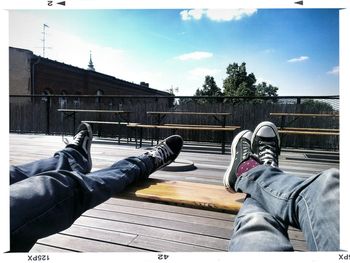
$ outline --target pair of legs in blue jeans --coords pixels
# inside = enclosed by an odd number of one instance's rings
[[[131,157],[118,161],[108,168],[90,173],[92,166],[90,149],[92,140],[92,131],[89,124],[83,123],[78,127],[77,133],[70,144],[50,158],[19,166],[10,166],[10,252],[22,252],[29,251],[38,239],[57,233],[71,226],[77,218],[87,210],[100,204],[116,194],[123,192],[127,186],[139,180],[146,180],[150,174],[174,161],[180,152],[183,144],[181,136],[176,135],[170,136],[149,151],[137,157]]]
[[[254,132],[247,130],[242,131],[233,139],[231,151],[232,160],[224,176],[224,184],[228,191],[235,191],[247,193],[247,197],[235,220],[234,232],[229,245],[229,251],[292,251],[293,247],[288,236],[288,227],[292,226],[303,231],[309,250],[316,251],[339,251],[339,171],[335,169],[330,169],[306,179],[287,174],[278,168],[280,149],[280,140],[277,127],[272,122],[262,122],[255,128]]]
[[[271,138],[263,137],[264,133],[253,134],[242,131],[233,142],[234,154],[225,185],[228,188],[247,193],[247,197],[235,221],[235,228],[229,247],[229,251],[289,251],[293,249],[288,237],[287,230],[289,225],[299,228],[303,231],[310,250],[339,250],[339,170],[332,169],[306,179],[288,175],[278,169],[277,146]],[[182,145],[181,137],[172,136],[166,139],[163,145],[150,153],[124,159],[105,169],[90,173],[91,165],[89,147],[91,143],[86,130],[81,130],[80,136],[76,136],[76,145],[85,145],[85,152],[78,147],[67,147],[50,158],[19,166],[11,166],[10,171],[10,251],[29,251],[38,239],[54,234],[67,228],[83,213],[108,199],[115,194],[122,192],[128,185],[138,180],[144,180],[153,172],[174,160],[180,152]],[[250,141],[263,142],[257,158],[251,155]],[[271,130],[271,124],[259,126],[267,135]],[[234,177],[234,184],[230,181]]]
[[[80,152],[73,148],[67,147],[57,153],[51,158],[19,166],[11,166],[10,171],[10,249],[13,252],[29,251],[38,239],[54,234],[67,228],[83,213],[108,199],[115,194],[122,192],[128,185],[136,181],[145,179],[154,169],[154,164],[148,156],[131,157],[117,162],[108,168],[90,173],[87,167],[88,161]]]
[[[288,175],[277,168],[261,165],[254,168],[245,174],[239,177],[236,183],[236,189],[249,194],[236,218],[235,223],[234,233],[230,242],[229,247],[229,251],[293,251],[293,247],[288,237],[287,228],[291,226],[302,230],[304,234],[309,250],[316,251],[339,251],[339,171],[336,169],[330,169],[307,179],[303,179],[292,175]]]

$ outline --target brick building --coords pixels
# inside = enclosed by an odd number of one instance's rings
[[[10,95],[54,94],[55,95],[137,95],[170,96],[169,93],[150,88],[148,83],[143,82],[137,84],[116,78],[112,76],[100,73],[95,71],[91,58],[87,69],[80,68],[60,62],[34,55],[32,51],[18,48],[10,47],[9,57],[10,81]]]

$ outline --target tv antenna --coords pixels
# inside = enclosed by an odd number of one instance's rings
[[[47,48],[51,48],[50,47],[46,47],[46,28],[50,28],[49,27],[47,24],[43,24],[43,32],[42,30],[43,37],[42,42],[43,44],[42,49],[43,57],[45,57],[45,51]]]

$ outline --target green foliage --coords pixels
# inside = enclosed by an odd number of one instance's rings
[[[256,87],[256,96],[262,96],[277,97],[278,93],[277,95],[278,88],[274,86],[273,87],[270,83],[268,86],[266,82],[261,82],[263,83],[259,83]]]
[[[205,79],[205,81],[202,87],[202,89],[197,89],[195,95],[196,96],[221,96],[223,95],[220,89],[217,85],[214,79],[214,77],[210,76],[206,76]]]
[[[223,95],[222,91],[221,90],[217,85],[214,79],[214,77],[206,75],[204,83],[202,86],[202,90],[198,88],[195,93],[195,96],[213,96],[222,97]],[[210,102],[208,103],[219,102],[222,100],[218,99],[208,99],[202,98],[197,100],[197,103],[205,103]]]
[[[254,73],[247,73],[246,67],[246,63],[244,62],[240,65],[236,63],[229,64],[226,70],[227,76],[223,83],[223,93],[217,85],[213,76],[206,76],[202,89],[198,88],[193,96],[215,96],[220,97],[224,96],[241,97],[277,97],[278,87],[273,86],[264,82],[256,84],[256,78]],[[204,98],[196,100],[196,103],[205,103],[222,102],[223,100],[219,98],[217,99],[207,99]],[[249,100],[249,102],[256,103],[261,103],[265,101],[261,99],[255,99],[253,100]],[[180,101],[182,104],[192,102],[192,99],[181,99]],[[235,99],[229,102],[237,102],[241,100]],[[270,101],[274,102],[275,98]]]
[[[309,99],[302,102],[302,105],[309,107],[314,111],[320,111],[327,112],[334,111],[333,106],[331,104],[322,101]]]
[[[228,75],[223,84],[224,94],[226,96],[255,96],[256,90],[255,84],[256,80],[254,73],[247,74],[246,67],[246,63],[244,62],[240,65],[236,64],[238,63],[229,64],[226,71]]]

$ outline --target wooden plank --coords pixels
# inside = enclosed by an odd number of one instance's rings
[[[279,130],[279,133],[282,134],[295,134],[312,135],[330,135],[339,136],[339,132],[328,132],[306,131],[302,131],[290,130],[286,130],[282,129],[284,130]]]
[[[228,240],[220,238],[205,236],[197,234],[190,233],[172,230],[155,227],[141,225],[135,224],[104,219],[99,219],[83,216],[78,218],[75,224],[84,226],[97,228],[114,231],[118,231],[133,234],[151,237],[176,242],[187,244],[190,244],[207,248],[220,250],[224,251],[227,250]]]
[[[70,252],[79,252],[77,251],[66,249],[60,248],[52,246],[44,245],[45,244],[36,243],[32,248],[30,251],[30,253],[54,253],[61,252],[65,253]]]
[[[289,127],[282,127],[284,128],[278,127],[279,132],[281,130],[292,130],[299,131],[297,130],[304,131],[316,131],[333,132],[339,132],[339,129],[335,129],[319,128],[305,128]]]
[[[172,123],[167,123],[162,125],[167,126],[176,126],[183,127],[181,126],[192,127],[199,127],[216,128],[223,128],[223,126],[219,125],[207,125],[191,124],[193,125],[189,124]],[[225,126],[225,128],[240,128],[240,126]]]
[[[58,112],[80,112],[97,113],[131,113],[131,111],[112,110],[103,110],[87,109],[57,109]]]
[[[56,234],[39,240],[38,243],[49,246],[53,246],[65,249],[70,249],[81,252],[131,252],[146,251],[141,249],[109,243],[107,242],[103,242],[96,240],[92,239],[88,239],[79,237],[60,234]]]
[[[215,252],[219,252],[220,250],[208,248],[200,247],[202,246],[197,246],[190,244],[186,244],[165,240],[161,240],[157,238],[155,238],[144,236],[138,236],[130,245],[137,247],[153,250],[160,252]]]
[[[339,114],[335,113],[334,114],[330,113],[331,114],[315,113],[270,113],[271,116],[292,116],[309,117],[339,117]]]
[[[237,212],[240,208],[246,194],[240,193],[230,193],[225,190],[224,186],[213,185],[176,181],[166,181],[153,179],[149,179],[138,186],[129,188],[124,195],[132,197],[155,200],[165,202],[189,205],[201,208],[229,211],[232,212]]]
[[[102,121],[95,121],[85,120],[80,122],[83,122],[81,123],[101,124],[117,125],[126,125],[130,123],[126,122],[118,122]]]
[[[113,197],[106,201],[105,204],[111,204],[121,206],[125,206],[139,208],[143,208],[149,210],[168,212],[173,214],[188,215],[196,216],[204,218],[210,218],[224,220],[231,222],[234,220],[234,215],[231,213],[227,213],[214,211],[197,209],[193,208],[178,206],[170,206],[166,204],[157,203],[149,202],[150,201],[132,200],[123,198],[119,198]]]
[[[113,205],[104,203],[95,208],[95,209],[113,212],[118,214],[123,213],[129,215],[137,214],[138,215],[147,217],[151,219],[154,218],[174,221],[206,226],[206,227],[210,226],[214,226],[218,228],[232,229],[232,221],[201,217],[202,216],[187,215],[171,212],[152,210],[145,208],[130,207]]]
[[[135,210],[135,214],[131,214],[119,213],[112,211],[101,210],[97,209],[87,211],[84,215],[86,216],[103,219],[106,218],[117,221],[156,227],[173,230],[203,235],[222,238],[230,238],[230,234],[232,231],[233,225],[232,221],[226,228],[213,225],[196,223],[190,223],[181,221],[173,220],[170,218],[166,219],[162,218],[146,216],[141,213],[139,214]],[[154,211],[150,211],[149,214],[151,215]]]
[[[130,234],[116,231],[109,231],[101,229],[84,227],[85,226],[73,225],[71,227],[60,233],[63,234],[67,234],[65,235],[80,237],[89,239],[100,240],[100,241],[113,243],[121,245],[128,245],[138,236],[134,234]]]
[[[148,111],[145,113],[152,115],[166,114],[179,115],[201,115],[218,116],[228,116],[232,114],[230,113],[223,113],[217,112],[219,113],[209,112],[194,112],[176,111],[177,112],[173,111]]]
[[[239,128],[239,126],[223,127],[216,127],[198,126],[194,126],[196,127],[190,126],[172,126],[158,125],[138,124],[134,124],[132,125],[127,125],[127,127],[133,127],[148,128],[167,129],[175,130],[179,129],[184,130],[195,130],[214,131],[233,131]]]

